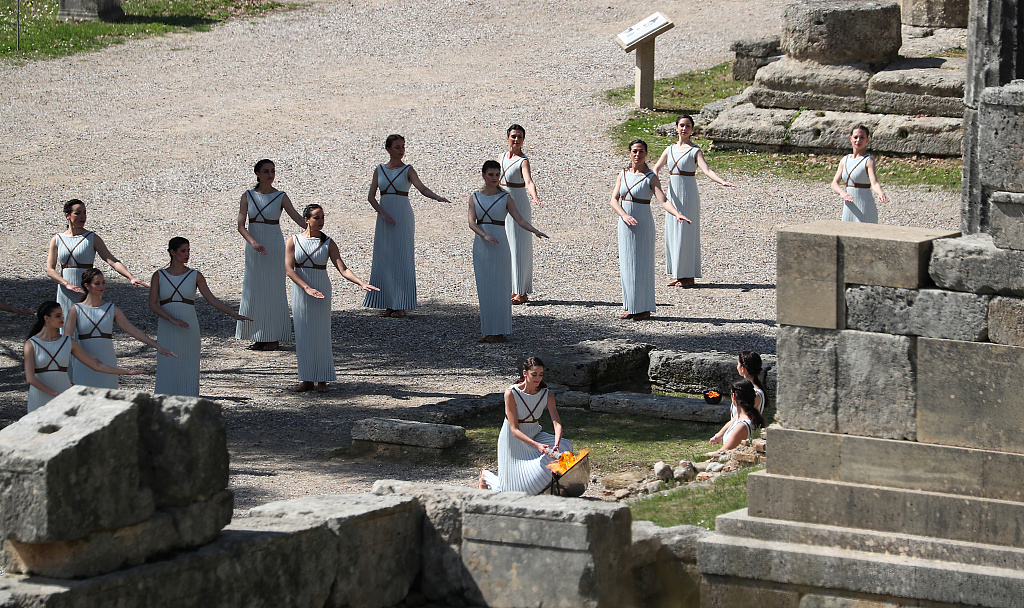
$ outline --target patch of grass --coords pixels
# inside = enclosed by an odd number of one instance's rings
[[[65,21],[57,19],[59,0],[21,0],[21,15],[20,50],[18,50],[17,19],[17,0],[0,0],[0,57],[16,61],[53,58],[101,48],[135,38],[185,31],[207,31],[214,25],[236,15],[261,14],[276,10],[296,8],[302,4],[259,0],[123,0],[122,7],[126,16],[112,21]]]
[[[708,486],[691,488],[667,495],[657,495],[631,503],[633,520],[649,520],[662,527],[682,525],[695,525],[714,530],[716,516],[747,507],[746,481],[749,474],[765,467],[760,466],[742,469],[733,474],[723,476]]]

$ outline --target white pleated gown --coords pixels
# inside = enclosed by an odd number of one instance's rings
[[[28,340],[33,343],[35,371],[36,378],[42,381],[45,385],[59,393],[61,393],[71,387],[71,382],[67,370],[71,359],[72,341],[68,336],[62,336],[51,342],[45,342],[34,336]],[[31,412],[49,402],[53,397],[30,385],[28,398],[27,411]]]
[[[201,339],[199,324],[195,309],[197,271],[191,268],[183,275],[174,276],[162,268],[159,272],[159,294],[161,307],[170,315],[187,323],[190,327],[182,328],[161,317],[158,321],[157,344],[175,353],[178,357],[162,356],[157,358],[157,371],[154,393],[159,394],[191,396],[199,397],[199,386]]]
[[[108,302],[98,307],[91,307],[80,303],[74,305],[78,315],[75,339],[85,351],[105,364],[113,367],[117,367],[117,359],[113,345],[112,336],[114,321],[114,304]],[[119,375],[98,372],[80,363],[73,366],[70,374],[73,384],[101,388],[117,389],[119,385]]]
[[[95,259],[94,239],[95,233],[89,231],[77,236],[69,236],[63,233],[55,234],[57,249],[57,260],[60,267],[62,277],[73,285],[82,287],[82,276],[86,269],[93,267]],[[72,291],[62,285],[58,285],[56,301],[60,304],[65,317],[73,304],[81,301],[85,294]]]
[[[285,192],[281,191],[265,194],[250,190],[246,192],[248,203],[248,233],[267,250],[265,255],[259,253],[246,243],[245,250],[245,268],[239,313],[253,321],[237,321],[235,338],[257,342],[275,342],[292,340],[292,330],[286,291],[285,246],[280,223]]]
[[[498,462],[498,474],[484,470],[484,479],[490,489],[497,491],[520,491],[532,495],[541,493],[552,481],[552,472],[545,466],[555,460],[522,441],[513,434],[506,418],[499,435],[497,448]],[[549,393],[547,388],[542,389],[535,395],[529,395],[514,385],[509,388],[516,403],[519,429],[530,438],[538,442],[549,446],[553,444],[555,436],[542,430],[539,420],[545,411]],[[572,443],[563,437],[559,443],[559,452],[572,451]]]
[[[867,159],[872,156],[866,155],[856,159],[851,154],[845,156],[841,162],[842,171],[840,183],[844,185],[848,194],[853,195],[854,201],[844,201],[842,221],[869,223],[878,223],[877,209],[873,193],[870,187],[870,180],[867,174]]]
[[[476,207],[477,223],[487,234],[498,240],[498,244],[490,244],[477,234],[474,239],[473,246],[474,271],[480,312],[481,332],[484,336],[510,334],[512,329],[511,320],[511,258],[506,231],[505,221],[514,221],[507,217],[507,193],[503,192],[490,196],[486,196],[478,192],[471,195],[471,200]]]
[[[505,226],[511,257],[511,293],[522,294],[532,293],[533,266],[532,243],[534,235],[513,221],[508,221]],[[499,184],[512,198],[521,217],[527,222],[532,222],[532,211],[522,172],[522,163],[528,158],[525,156],[510,158],[507,152],[500,157],[501,177]]]
[[[308,238],[301,235],[293,235],[296,271],[305,283],[322,293],[324,298],[320,299],[310,296],[293,282],[291,291],[294,320],[298,378],[302,382],[328,382],[336,380],[336,371],[333,363],[331,321],[331,282],[326,268],[330,261],[329,250],[330,239]]]
[[[372,264],[369,283],[381,291],[366,291],[363,306],[377,309],[412,310],[417,308],[415,265],[414,253],[415,219],[408,195],[410,189],[409,164],[394,170],[378,165],[377,174],[381,208],[397,222],[393,225],[384,220],[379,214],[376,220]]]
[[[702,278],[701,269],[700,215],[700,199],[695,173],[697,168],[696,155],[699,148],[693,145],[683,152],[676,151],[676,144],[669,147],[668,159],[669,177],[668,199],[678,211],[690,219],[692,224],[680,223],[674,215],[665,211],[665,237],[666,273],[674,278]]]
[[[653,171],[640,176],[623,169],[620,190],[620,203],[624,211],[638,222],[635,226],[630,226],[620,217],[618,223],[618,237],[620,269],[624,307],[627,313],[632,314],[655,311],[655,258],[654,253],[655,227],[650,202],[654,194],[650,184]]]

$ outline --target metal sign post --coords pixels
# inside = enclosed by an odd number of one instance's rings
[[[655,55],[655,37],[673,28],[674,24],[666,19],[660,12],[656,12],[647,18],[618,34],[615,38],[616,43],[626,52],[636,51],[635,62],[635,102],[640,108],[653,109],[653,99]]]

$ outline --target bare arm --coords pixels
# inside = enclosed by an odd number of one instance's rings
[[[211,291],[204,276],[201,272],[197,271],[196,283],[198,290],[207,301],[218,310],[239,321],[247,321],[251,319],[241,315],[218,299]]]
[[[727,450],[736,448],[743,440],[747,438],[748,430],[746,424],[736,424],[731,432],[727,433],[723,442],[723,449]]]
[[[130,281],[134,285],[140,287],[149,287],[146,283],[135,277],[126,267],[123,263],[113,256],[105,244],[102,238],[94,233],[93,242],[94,248],[96,252],[110,267]]]
[[[510,389],[505,392],[504,398],[505,402],[506,418],[509,424],[510,430],[515,437],[524,443],[533,447],[538,450],[541,454],[552,455],[552,448],[534,440],[521,431],[518,425],[518,414],[513,395]]]
[[[172,316],[164,310],[160,304],[159,289],[159,270],[152,275],[149,289],[148,304],[151,311],[158,316],[180,327],[187,329],[189,326],[187,322]]]
[[[620,172],[617,176],[615,184],[611,193],[610,205],[617,215],[628,225],[634,226],[638,223],[635,218],[625,212],[620,202],[620,191],[621,187],[622,173]]]
[[[380,205],[377,198],[377,193],[379,189],[378,174],[378,169],[375,168],[372,176],[370,188],[368,195],[368,201],[371,206],[380,216],[383,220],[393,225],[396,225],[395,220],[387,213],[383,209]]]
[[[332,262],[343,277],[349,281],[358,285],[367,291],[380,291],[378,288],[363,281],[354,274],[345,264],[340,256],[340,252],[335,242],[332,240],[329,244],[329,255]]]
[[[57,269],[58,262],[57,245],[57,237],[55,236],[49,241],[46,268],[46,274],[59,285],[63,286],[69,290],[78,293],[85,293],[85,290],[81,287],[73,284],[64,278],[60,270]]]
[[[155,348],[161,355],[177,357],[174,353],[161,346],[147,335],[132,324],[118,306],[114,306],[114,322],[125,332],[141,342]]]
[[[64,335],[70,336],[73,340],[77,340],[77,327],[78,307],[73,305],[69,307],[69,309],[64,321],[63,331]]]
[[[651,186],[655,196],[665,211],[676,217],[678,222],[692,223],[688,218],[677,210],[668,200],[660,184],[660,181],[656,174],[651,177]]]
[[[549,237],[532,226],[532,224],[523,218],[519,212],[514,201],[511,196],[506,196],[506,208],[510,216],[524,229],[534,234],[540,238],[549,238]]]
[[[722,179],[712,170],[709,167],[703,155],[702,151],[698,149],[696,152],[696,162],[700,169],[713,181],[725,187],[736,187],[733,183]]]
[[[44,383],[35,374],[35,361],[34,346],[31,340],[27,340],[24,346],[24,371],[26,379],[29,385],[34,387],[51,397],[55,397],[59,394]]]
[[[248,192],[241,195],[239,212],[237,218],[237,230],[243,238],[254,250],[263,255],[267,254],[265,247],[257,241],[249,232],[246,227],[246,223],[248,218]]]
[[[487,234],[477,223],[476,207],[472,194],[469,199],[468,220],[468,224],[471,230],[487,242],[491,244],[497,244],[500,242],[497,239]]]
[[[320,299],[325,298],[324,294],[308,285],[296,271],[295,258],[295,250],[294,239],[290,238],[286,240],[285,263],[287,276],[300,288],[309,296]]]
[[[889,200],[882,190],[880,184],[877,179],[874,159],[870,156],[866,161],[866,169],[870,182],[872,190],[878,198],[881,203],[889,203]]]
[[[150,373],[144,370],[133,370],[115,367],[104,364],[90,354],[76,341],[72,341],[72,347],[71,354],[77,359],[88,367],[96,371],[109,374],[120,375],[140,375]]]
[[[9,304],[4,301],[0,300],[0,310],[17,314],[25,316],[30,316],[34,314],[30,311],[13,306]]]
[[[560,451],[560,442],[562,438],[563,428],[556,407],[554,395],[549,392],[547,402],[547,409],[552,420],[555,433],[554,434],[554,442],[552,449],[554,454],[558,454]]]
[[[660,171],[667,165],[669,152],[673,144],[670,144],[663,152],[659,159],[655,165],[653,170],[656,174],[660,174]]]
[[[533,182],[532,177],[529,161],[528,159],[524,159],[521,164],[521,171],[523,176],[526,189],[534,204],[543,207],[544,205],[539,198],[534,180]]]
[[[831,185],[832,190],[838,194],[843,200],[852,202],[854,199],[841,184],[843,164],[845,157],[841,160]]]
[[[410,181],[417,189],[423,195],[439,202],[450,202],[448,199],[435,193],[423,184],[418,175],[413,167],[409,167],[409,177]]]
[[[298,213],[288,195],[284,193],[282,201],[282,208],[296,223],[300,228],[305,229],[306,225],[305,220],[302,215]]]

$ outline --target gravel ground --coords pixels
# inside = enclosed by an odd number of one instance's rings
[[[476,470],[318,459],[325,450],[348,444],[352,421],[450,397],[501,391],[520,357],[557,344],[612,337],[640,339],[669,349],[775,352],[775,231],[782,226],[840,215],[840,205],[828,187],[834,168],[824,166],[820,185],[753,175],[723,175],[739,187],[724,189],[703,178],[704,277],[696,290],[659,287],[657,317],[646,323],[619,322],[620,293],[614,216],[606,204],[615,173],[626,161],[625,151],[614,149],[605,133],[629,110],[604,104],[596,93],[632,82],[632,59],[611,42],[614,34],[658,9],[675,21],[676,28],[658,39],[658,77],[708,67],[727,59],[733,39],[777,33],[785,0],[641,1],[623,5],[587,0],[560,3],[514,0],[504,2],[348,0],[321,3],[255,20],[238,19],[208,32],[134,41],[98,52],[20,66],[0,65],[0,168],[0,221],[5,227],[0,289],[5,300],[31,309],[55,289],[43,273],[47,238],[63,228],[62,202],[75,196],[89,203],[90,227],[142,278],[166,262],[166,241],[179,233],[192,239],[193,264],[204,272],[215,294],[236,305],[242,278],[242,240],[233,229],[238,197],[253,181],[252,164],[264,156],[277,161],[277,183],[299,207],[317,201],[328,209],[326,231],[337,239],[346,262],[362,277],[369,276],[374,218],[364,198],[373,166],[384,161],[383,138],[393,131],[407,136],[408,157],[428,186],[458,203],[446,206],[415,195],[420,309],[405,319],[384,319],[361,307],[361,292],[335,275],[334,348],[341,379],[327,396],[289,394],[296,370],[293,350],[253,354],[233,338],[233,322],[203,303],[198,306],[204,334],[202,393],[225,404],[237,507],[307,494],[365,491],[377,478],[392,477],[474,485]],[[479,185],[479,165],[504,151],[504,128],[514,121],[528,127],[527,149],[545,207],[534,211],[535,224],[553,238],[535,245],[535,304],[514,310],[514,333],[506,344],[480,345],[465,200]],[[952,228],[958,225],[958,193],[887,187],[893,205],[880,208],[882,223]],[[8,315],[1,317],[0,421],[14,421],[26,406],[20,356],[27,320]],[[155,333],[155,318],[145,306],[145,293],[115,275],[108,293],[142,329]],[[122,339],[117,346],[126,364],[155,369],[154,352]],[[122,387],[151,390],[152,378],[129,378]]]

